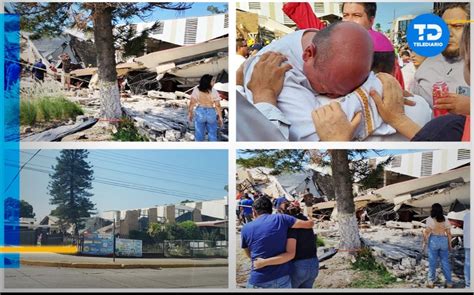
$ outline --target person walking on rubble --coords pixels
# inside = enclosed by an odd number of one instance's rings
[[[217,141],[218,124],[221,128],[223,124],[222,114],[220,104],[220,98],[218,92],[213,87],[214,83],[213,76],[206,74],[201,77],[198,87],[197,85],[193,90],[191,96],[188,114],[188,118],[190,122],[194,122],[195,130],[195,141],[204,141],[206,133],[207,132],[209,141]]]
[[[71,86],[71,82],[70,73],[72,69],[71,59],[69,55],[67,53],[63,53],[58,57],[61,61],[62,72],[61,79],[63,86],[68,92]]]
[[[436,277],[436,271],[438,263],[438,258],[440,259],[442,272],[445,278],[447,288],[452,288],[453,286],[451,272],[451,268],[449,260],[449,251],[452,251],[451,241],[450,223],[444,215],[442,206],[438,203],[432,205],[431,213],[426,222],[426,227],[424,231],[423,250],[428,246],[428,252],[429,270],[427,288],[433,288]]]

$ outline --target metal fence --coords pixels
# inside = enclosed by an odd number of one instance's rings
[[[228,241],[192,240],[165,240],[164,242],[151,245],[143,245],[143,255],[159,255],[165,257],[174,257],[193,258],[204,257],[228,257]]]

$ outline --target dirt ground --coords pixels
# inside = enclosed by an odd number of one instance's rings
[[[313,288],[320,289],[342,289],[351,288],[351,283],[356,280],[363,278],[361,271],[351,269],[351,261],[346,255],[338,253],[331,258],[321,263],[319,273],[314,285]],[[250,259],[246,257],[245,253],[238,245],[237,250],[237,268],[236,275],[237,273],[236,282],[238,288],[244,288],[250,272]],[[410,283],[398,282],[393,284],[385,286],[384,288],[410,288]],[[240,244],[240,235],[237,235],[237,243]]]

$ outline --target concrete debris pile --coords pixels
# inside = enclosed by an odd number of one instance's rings
[[[383,226],[373,226],[367,229],[361,229],[360,232],[363,244],[371,249],[373,254],[377,261],[385,266],[389,272],[393,274],[399,281],[403,280],[408,283],[412,284],[413,288],[426,286],[428,275],[428,259],[426,251],[423,251],[422,244],[424,223],[418,222],[398,222],[392,221]],[[463,271],[464,251],[460,248],[456,247],[450,254],[450,258],[452,269],[454,284],[464,281]],[[445,281],[440,270],[438,270],[439,282]]]
[[[133,96],[129,99],[125,99],[123,103],[123,109],[126,115],[134,121],[141,134],[153,141],[193,141],[195,136],[191,132],[187,117],[187,105],[190,101],[186,98],[180,100],[176,99],[159,99],[149,96]],[[172,93],[170,94],[177,95]]]
[[[137,128],[139,133],[152,141],[193,141],[194,137],[187,120],[187,106],[189,103],[189,98],[188,94],[181,92],[172,93],[156,91],[149,91],[147,95],[122,95],[121,101],[124,114],[132,120]],[[86,113],[93,114],[98,117],[100,112],[100,92],[96,90],[81,89],[74,93],[75,96],[70,98],[71,101],[75,101],[87,109]]]

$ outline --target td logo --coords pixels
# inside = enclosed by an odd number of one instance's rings
[[[435,56],[441,53],[447,46],[449,42],[450,33],[447,24],[439,17],[433,14],[422,14],[412,20],[408,26],[407,39],[409,47],[418,54],[427,57]]]

